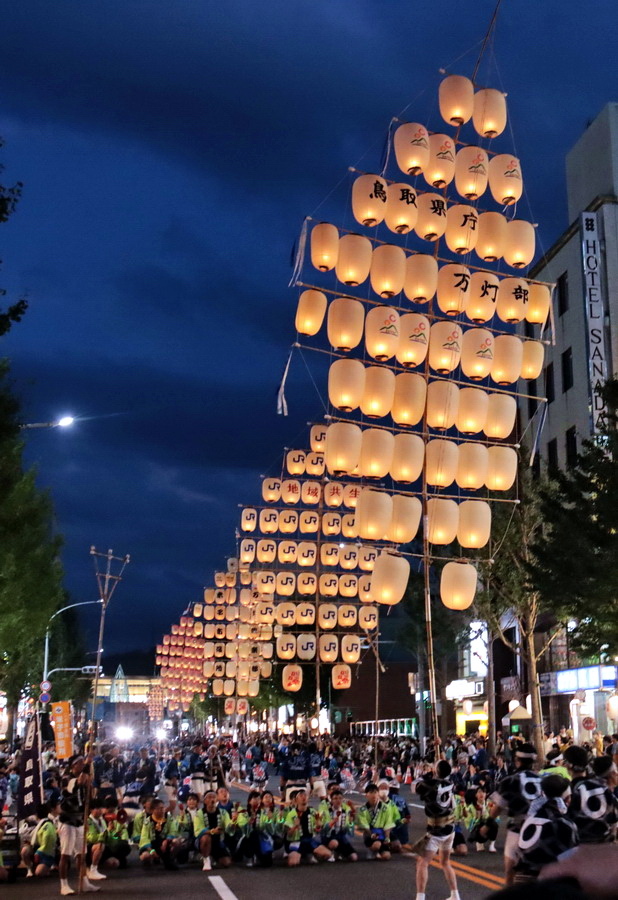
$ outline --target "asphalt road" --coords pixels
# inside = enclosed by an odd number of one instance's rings
[[[128,869],[122,872],[108,872],[108,880],[99,883],[101,897],[123,897],[127,900],[144,900],[159,897],[182,900],[186,898],[203,898],[213,900],[269,900],[275,897],[301,897],[313,900],[331,900],[338,896],[361,898],[379,897],[383,900],[414,900],[415,859],[408,857],[394,857],[388,862],[363,860],[361,849],[358,863],[338,862],[334,864],[305,865],[291,871],[280,860],[269,870],[249,869],[236,865],[226,870],[213,869],[210,873],[202,872],[200,863],[193,863],[176,872],[167,872],[158,868],[151,871],[143,871],[133,852]],[[471,851],[466,857],[452,858],[462,900],[481,900],[502,886],[502,855]],[[2,900],[34,900],[60,895],[57,877],[43,880],[21,879],[14,885],[2,886],[0,893]],[[445,900],[449,892],[438,864],[431,866],[426,900]],[[412,806],[411,840],[416,840],[424,831],[422,810]],[[232,793],[233,799],[242,799],[243,791],[236,788]],[[416,802],[405,787],[406,800]],[[502,832],[497,845],[502,847]],[[275,780],[271,779],[271,787],[276,788]],[[69,883],[74,884],[76,878],[72,876]],[[353,795],[353,799],[360,801],[360,796]]]

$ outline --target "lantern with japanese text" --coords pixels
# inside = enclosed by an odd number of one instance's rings
[[[475,323],[483,323],[489,321],[494,315],[497,295],[500,279],[492,273],[474,272],[471,276],[464,309],[467,317]]]
[[[334,689],[339,690],[346,689],[351,687],[351,670],[349,666],[344,664],[338,664],[333,667],[331,674],[332,684]]]
[[[392,231],[399,234],[406,234],[415,226],[418,212],[416,199],[417,195],[415,190],[409,184],[396,183],[387,185],[387,200],[385,220],[387,227]]]
[[[478,214],[474,207],[462,204],[449,206],[447,213],[447,226],[445,234],[446,243],[451,252],[460,255],[469,253],[476,245],[478,234]]]
[[[529,295],[528,284],[523,278],[509,277],[502,279],[499,286],[496,307],[496,313],[501,320],[510,323],[515,323],[519,322],[524,318]]]
[[[284,666],[282,677],[282,686],[285,691],[295,692],[301,689],[303,677],[302,668],[296,664]]]
[[[364,226],[372,227],[383,221],[386,212],[387,190],[387,183],[379,175],[366,174],[356,178],[352,187],[352,209],[355,219]]]
[[[417,222],[413,229],[417,235],[424,240],[435,241],[445,233],[447,221],[446,215],[447,205],[445,200],[441,195],[433,193],[418,194],[417,202],[418,208]]]

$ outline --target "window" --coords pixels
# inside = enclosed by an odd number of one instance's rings
[[[554,383],[554,368],[553,363],[549,363],[545,370],[545,393],[548,403],[553,402],[555,398]]]
[[[561,316],[568,310],[569,306],[568,279],[568,272],[564,271],[558,278],[556,284],[557,307],[559,316]]]
[[[568,467],[572,467],[576,465],[577,459],[577,443],[576,430],[575,425],[566,430],[565,437],[566,461]]]
[[[552,438],[547,445],[547,465],[549,474],[551,475],[555,474],[558,469],[558,453],[557,440]]]
[[[573,386],[573,370],[572,349],[570,347],[562,353],[561,358],[562,382],[562,389],[564,393]]]

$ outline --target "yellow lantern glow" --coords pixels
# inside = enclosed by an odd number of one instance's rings
[[[488,329],[474,328],[464,332],[462,340],[461,367],[464,374],[472,380],[482,380],[490,373],[493,361],[493,347],[494,339],[492,334]]]
[[[319,649],[320,661],[328,663],[332,663],[337,660],[339,648],[339,643],[338,638],[334,635],[321,635],[319,639]]]
[[[465,304],[465,312],[468,318],[477,323],[482,323],[488,321],[493,317],[500,280],[495,274],[483,272],[475,272],[471,275],[468,293]]]
[[[493,138],[500,135],[506,126],[506,102],[504,93],[494,89],[481,89],[475,93],[473,105],[473,125],[478,134],[487,138]]]
[[[463,548],[479,549],[485,546],[489,541],[491,529],[491,509],[488,502],[474,500],[464,500],[459,507],[459,521],[457,535],[457,540]]]
[[[356,510],[356,519],[358,523],[359,536],[364,539],[375,540],[383,540],[391,522],[393,510],[393,498],[389,494],[365,488],[361,492]]]
[[[319,593],[321,597],[333,598],[337,596],[338,590],[338,576],[334,574],[322,574],[319,578]]]
[[[325,462],[327,471],[332,474],[350,474],[360,462],[363,433],[359,427],[350,423],[333,423],[328,426],[325,447]],[[325,485],[325,500],[327,495],[329,485]]]
[[[301,475],[305,473],[306,456],[305,452],[300,450],[289,450],[286,455],[286,464],[287,470],[290,475]]]
[[[529,293],[527,281],[521,278],[509,277],[501,280],[499,287],[496,308],[496,312],[499,318],[503,321],[511,323],[516,323],[521,321],[525,316]]]
[[[365,324],[365,344],[368,354],[380,362],[391,358],[396,353],[399,343],[399,313],[393,308],[385,306],[371,307],[366,317]]]
[[[339,507],[343,504],[345,490],[342,485],[336,482],[329,482],[324,485],[324,501],[327,506],[335,508]],[[360,447],[358,451],[359,459],[360,457]],[[356,465],[351,468],[356,468]]]
[[[357,623],[357,611],[356,607],[350,604],[341,604],[338,608],[338,626],[341,628],[348,628],[355,627]]]
[[[453,483],[457,472],[458,458],[458,446],[454,442],[441,439],[429,440],[426,447],[426,462],[425,467],[427,484],[440,487],[446,487]]]
[[[387,185],[387,199],[385,221],[388,228],[392,231],[399,234],[406,234],[416,225],[417,213],[416,191],[409,184],[397,183]]]
[[[508,154],[500,154],[493,157],[489,164],[489,186],[493,197],[500,205],[512,205],[520,199],[523,191],[523,181],[520,160],[513,156]]]
[[[526,379],[531,380],[538,378],[543,368],[544,358],[544,346],[541,342],[535,341],[526,341],[523,345],[523,354],[521,376]]]
[[[324,472],[325,467],[323,454],[313,452],[309,452],[306,457],[306,471],[308,475],[321,476]]]
[[[288,564],[292,564],[296,561],[297,551],[297,545],[295,541],[287,540],[283,540],[279,542],[277,555],[279,563]]]
[[[299,634],[297,637],[297,654],[299,659],[303,661],[309,661],[314,659],[317,651],[317,642],[315,634]]]
[[[416,175],[423,171],[429,160],[429,135],[427,129],[420,123],[406,123],[399,126],[394,133],[393,143],[398,166],[404,173]]]
[[[461,354],[462,330],[456,323],[446,322],[436,322],[431,326],[430,333],[429,356],[429,366],[440,374],[446,374],[452,371],[459,365]]]
[[[297,554],[297,562],[300,567],[313,567],[317,560],[317,548],[314,542],[303,541],[298,543]]]
[[[320,628],[324,630],[331,630],[336,627],[337,621],[337,607],[335,604],[325,603],[321,603],[318,608],[318,623]]]
[[[430,543],[438,545],[448,545],[454,541],[457,533],[459,514],[456,501],[440,498],[429,498],[427,505],[428,539]]]
[[[323,453],[325,448],[326,432],[326,425],[312,425],[310,431],[310,446],[312,451]]]
[[[489,448],[488,455],[489,459],[486,485],[490,490],[501,491],[509,490],[512,486],[515,480],[517,472],[517,456],[516,452],[513,448],[496,445]]]
[[[416,303],[425,303],[432,299],[437,289],[438,265],[436,258],[426,254],[415,253],[406,258],[406,271],[404,283],[404,292],[407,298]]]
[[[212,691],[215,696],[222,696],[223,694],[224,686],[223,679],[218,678],[213,680],[212,685]]]
[[[369,605],[359,609],[359,627],[364,631],[371,631],[377,628],[378,624],[378,607],[371,605]]]
[[[327,298],[323,293],[316,290],[311,289],[302,292],[299,298],[295,321],[295,326],[298,333],[312,336],[318,333],[323,323],[327,307]]]
[[[435,241],[445,233],[447,222],[446,214],[447,208],[446,200],[439,194],[426,193],[418,195],[417,201],[418,209],[417,221],[414,230],[417,235],[424,240]]]
[[[411,426],[418,424],[423,417],[425,406],[427,390],[427,383],[421,374],[403,373],[396,376],[395,381],[395,388],[391,412],[392,417],[394,422],[400,425]]]
[[[526,312],[526,319],[529,323],[544,325],[549,314],[551,298],[550,288],[546,285],[533,282],[529,282],[529,291],[528,304]]]
[[[470,146],[461,148],[456,154],[455,169],[455,186],[459,195],[469,200],[475,200],[484,193],[487,187],[489,159],[486,151],[479,147]]]
[[[371,595],[372,601],[383,605],[394,605],[400,602],[405,592],[408,583],[410,571],[410,564],[405,558],[383,551],[377,558],[371,578]]]
[[[356,575],[347,573],[347,574],[339,576],[339,581],[338,590],[341,597],[346,598],[352,598],[357,596],[358,590],[358,579]]]
[[[319,527],[319,516],[315,513],[311,511],[302,511],[299,520],[299,529],[302,534],[313,534],[317,532]]]
[[[328,310],[327,323],[327,333],[330,344],[336,349],[343,352],[348,352],[359,344],[362,338],[365,318],[363,304],[357,300],[345,298],[336,298],[331,303]]]
[[[394,436],[394,451],[389,473],[394,481],[408,484],[416,481],[420,476],[423,467],[425,448],[423,440],[419,435],[400,433]]]
[[[279,525],[279,513],[275,510],[265,509],[260,511],[259,520],[259,529],[262,534],[272,534],[277,532]]]
[[[328,271],[334,268],[337,262],[339,247],[339,234],[337,229],[334,225],[326,223],[319,223],[312,229],[311,236],[311,260],[314,267],[321,271]]]
[[[439,269],[438,276],[437,299],[440,310],[449,316],[455,316],[465,309],[468,296],[470,277],[470,270],[465,266],[458,264],[446,264]]]
[[[296,637],[290,634],[286,634],[277,638],[276,645],[276,651],[279,659],[288,660],[294,658],[296,651]]]
[[[337,566],[339,561],[339,545],[336,543],[323,543],[320,548],[320,561],[323,566]]]
[[[456,150],[454,141],[449,135],[437,133],[429,135],[429,161],[423,172],[424,177],[428,184],[436,188],[443,188],[452,181],[455,173],[455,154]]]
[[[282,677],[282,686],[285,691],[295,692],[301,689],[303,677],[302,668],[296,664],[284,666]]]
[[[475,567],[469,563],[455,561],[446,563],[441,573],[440,588],[441,600],[447,608],[455,610],[464,610],[470,607],[474,599],[477,583],[477,573]]]
[[[390,469],[394,451],[394,435],[390,432],[380,429],[366,429],[362,433],[360,458],[359,463],[359,472],[363,478],[384,478]]]
[[[358,566],[363,571],[371,572],[373,571],[378,554],[376,548],[368,545],[362,545],[358,551]]]
[[[343,504],[349,508],[355,509],[361,488],[356,485],[345,485],[343,492]]]
[[[351,664],[356,663],[360,659],[361,647],[361,643],[360,638],[356,635],[344,635],[341,640],[341,655],[344,662]]]
[[[403,367],[415,367],[424,362],[428,350],[430,327],[428,317],[415,313],[408,313],[400,317],[400,334],[399,343],[396,353],[397,360]]]
[[[301,492],[301,502],[307,505],[314,505],[319,503],[321,498],[321,484],[315,481],[306,481],[302,483]]]
[[[352,189],[352,209],[355,219],[361,224],[368,227],[372,227],[383,221],[386,212],[387,184],[385,180],[377,175],[367,174],[356,177]]]
[[[408,543],[415,538],[419,527],[422,511],[421,501],[416,497],[410,497],[396,494],[393,498],[393,512],[386,539],[395,543]]]
[[[234,694],[235,690],[235,679],[227,679],[224,681],[223,692],[226,697],[230,697]]]
[[[476,254],[484,261],[491,262],[502,258],[505,249],[507,236],[507,220],[502,214],[495,212],[484,212],[479,215],[477,242],[475,248]]]
[[[296,625],[305,626],[314,626],[316,616],[315,613],[315,607],[312,603],[304,602],[298,604],[296,608],[295,621]],[[298,642],[297,640],[297,653],[298,651]]]
[[[473,443],[464,443],[459,445],[459,454],[456,480],[459,487],[466,490],[477,490],[485,485],[488,471],[488,447],[478,442]]]
[[[272,662],[265,661],[260,664],[260,677],[267,680],[271,678],[272,674]]]
[[[440,82],[439,89],[439,107],[442,118],[449,124],[459,126],[469,121],[473,114],[474,102],[474,87],[472,81],[466,77],[457,75],[449,75]]]
[[[359,600],[363,603],[370,603],[371,601],[370,593],[371,583],[371,575],[360,575],[358,578],[358,594]]]
[[[372,260],[372,245],[368,238],[357,234],[344,234],[339,241],[339,250],[336,268],[337,279],[349,286],[355,286],[364,282],[368,278]]]
[[[494,342],[494,358],[491,370],[491,377],[496,383],[504,385],[514,383],[519,377],[521,372],[523,359],[523,342],[516,335],[498,335]]]
[[[396,377],[393,371],[384,367],[371,366],[365,369],[364,391],[361,400],[360,407],[363,414],[371,418],[378,418],[387,415],[391,409],[394,397]]]
[[[290,534],[295,533],[298,527],[299,516],[297,511],[289,510],[279,512],[279,529],[282,534]]]
[[[281,480],[276,478],[265,478],[262,483],[262,497],[265,502],[276,502],[279,500],[281,493]]]
[[[402,248],[393,245],[383,244],[375,247],[373,251],[370,273],[370,277],[372,289],[382,297],[388,299],[401,292],[404,282],[406,267],[406,256]]]
[[[459,391],[459,397],[458,410],[455,424],[458,430],[465,434],[474,434],[482,431],[486,421],[488,410],[489,400],[487,392],[477,388],[461,388]]]
[[[276,555],[276,542],[268,539],[258,540],[257,547],[257,559],[259,563],[268,564],[274,562]]]
[[[488,403],[487,418],[483,429],[488,438],[503,439],[508,437],[513,430],[517,411],[517,406],[515,398],[505,393],[494,393],[489,395]]]
[[[445,430],[451,428],[455,423],[458,412],[459,398],[459,390],[456,384],[448,381],[429,382],[427,390],[427,425],[431,428]]]
[[[255,558],[256,546],[256,542],[252,539],[242,539],[240,547],[241,562],[249,564],[253,562]]]
[[[534,256],[535,250],[535,230],[532,224],[523,220],[509,220],[507,224],[504,257],[507,264],[514,268],[523,268],[530,264]]]
[[[286,504],[295,504],[299,502],[301,489],[300,482],[295,479],[282,480],[281,491],[281,500]]]
[[[256,510],[252,508],[244,508],[241,515],[241,530],[245,532],[251,532],[255,531],[257,524],[257,519],[258,519]]]
[[[256,577],[256,589],[262,594],[266,594],[273,593],[275,589],[276,579],[275,573],[271,571],[258,571],[255,573]]]
[[[297,579],[297,587],[298,593],[302,596],[307,596],[315,594],[317,589],[317,576],[313,573],[303,572],[298,574]]]
[[[347,538],[356,538],[358,535],[358,530],[357,528],[354,514],[345,514],[342,518],[342,535]]]
[[[451,252],[461,255],[468,253],[476,246],[478,235],[478,214],[475,208],[468,205],[458,204],[449,207],[447,213],[447,226],[445,234],[446,243]]]
[[[339,359],[332,363],[329,370],[328,389],[330,403],[336,408],[343,411],[350,412],[359,406],[362,398],[365,385],[365,368],[361,361],[352,359]]]

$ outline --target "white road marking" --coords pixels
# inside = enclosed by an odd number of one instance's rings
[[[223,900],[239,900],[227,885],[221,876],[209,876],[208,879],[219,896]]]

